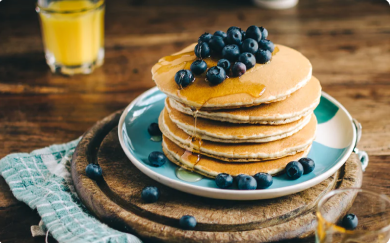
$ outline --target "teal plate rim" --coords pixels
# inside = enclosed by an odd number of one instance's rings
[[[118,135],[121,146],[126,155],[135,166],[143,173],[149,177],[169,187],[188,193],[200,196],[218,199],[235,200],[254,200],[275,198],[296,193],[314,186],[325,180],[337,171],[347,160],[354,148],[357,134],[354,126],[352,117],[346,109],[336,100],[323,91],[321,99],[328,101],[330,105],[338,107],[337,111],[333,111],[330,107],[326,112],[335,114],[340,109],[345,117],[350,120],[349,128],[351,128],[351,137],[347,147],[344,147],[341,155],[331,168],[316,176],[302,182],[287,186],[276,188],[272,188],[261,190],[249,190],[247,191],[231,189],[223,189],[204,186],[194,185],[188,182],[170,178],[155,171],[140,159],[136,158],[136,156],[127,145],[130,139],[127,135],[125,121],[128,114],[138,103],[146,104],[155,102],[158,100],[164,100],[162,96],[157,99],[156,95],[151,97],[152,94],[157,93],[166,96],[158,90],[157,87],[153,87],[139,96],[128,105],[121,116],[118,127]],[[317,115],[318,123],[327,122],[328,118],[321,115]],[[156,122],[159,114],[156,114]]]

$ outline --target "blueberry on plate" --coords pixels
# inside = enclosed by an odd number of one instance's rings
[[[252,53],[247,52],[243,52],[245,53],[240,54],[238,60],[239,62],[243,63],[246,67],[247,70],[250,69],[255,66],[256,62],[256,58],[255,57]]]
[[[238,189],[241,190],[255,190],[257,187],[257,182],[253,177],[246,175],[240,178],[238,182]]]
[[[271,52],[273,52],[275,48],[274,43],[269,40],[265,39],[262,39],[262,40],[258,42],[258,45],[259,49],[268,50]]]
[[[238,46],[234,44],[230,44],[225,46],[222,51],[222,57],[229,60],[229,61],[233,62],[237,60],[240,54],[240,50]]]
[[[294,180],[300,178],[303,174],[303,167],[299,162],[295,161],[290,161],[286,166],[285,171],[288,178]]]
[[[341,223],[341,226],[348,230],[354,230],[358,225],[358,219],[356,215],[354,214],[348,214],[344,216]]]
[[[242,52],[249,52],[253,54],[255,54],[258,49],[258,42],[253,39],[249,38],[242,42],[241,49]]]
[[[240,174],[234,177],[234,182],[237,187],[238,185],[238,183],[241,178],[245,176],[248,176],[244,174]]]
[[[151,152],[148,157],[148,160],[152,166],[157,167],[159,167],[165,164],[167,159],[163,152],[155,151],[153,152]]]
[[[232,72],[233,76],[238,77],[242,76],[246,71],[246,65],[244,63],[240,62],[236,62],[232,67]]]
[[[198,43],[204,42],[208,43],[212,36],[212,34],[206,32],[200,36],[198,40]]]
[[[223,39],[227,37],[227,34],[224,32],[220,30],[219,30],[215,32],[214,35],[215,36],[219,36],[223,38]]]
[[[181,217],[179,221],[179,224],[182,229],[189,230],[194,229],[196,227],[197,223],[196,219],[193,216],[189,215],[185,215]]]
[[[197,60],[193,62],[190,67],[191,72],[195,74],[195,75],[199,75],[205,72],[207,68],[207,65],[205,61],[201,60]]]
[[[257,189],[265,189],[269,187],[273,184],[273,178],[270,174],[266,173],[261,173],[261,172],[254,175],[254,178],[257,182]]]
[[[226,59],[220,59],[217,64],[217,66],[221,67],[225,70],[226,74],[229,73],[229,72],[231,65],[230,61]]]
[[[206,74],[206,78],[211,84],[216,85],[222,83],[226,78],[226,73],[224,69],[222,67],[218,66],[214,66],[209,69]]]
[[[159,198],[160,196],[160,191],[157,187],[151,186],[150,186],[143,188],[143,189],[141,193],[141,197],[144,202],[148,203],[152,203],[156,202]]]
[[[161,132],[159,127],[157,123],[151,123],[148,127],[148,133],[152,136],[161,136],[162,134],[162,132]]]
[[[182,88],[186,87],[194,81],[194,76],[190,70],[188,70],[182,69],[184,70],[180,70],[176,73],[174,78],[176,83],[177,83],[180,88]]]
[[[266,50],[258,49],[258,50],[255,54],[256,59],[257,63],[264,64],[271,60],[272,55],[270,51]]]
[[[314,161],[310,158],[301,158],[299,161],[303,167],[304,171],[304,174],[307,174],[311,172],[315,169],[315,165]]]
[[[251,38],[258,42],[262,39],[262,35],[261,31],[258,26],[253,25],[249,27],[248,28],[246,31],[246,36],[247,38]]]
[[[242,35],[241,31],[237,29],[234,29],[227,32],[227,37],[226,39],[228,44],[235,44],[240,45],[242,41]]]
[[[88,164],[85,171],[87,176],[91,179],[94,180],[98,180],[102,178],[102,170],[99,164]]]
[[[225,189],[231,187],[233,183],[233,177],[231,175],[224,173],[219,173],[215,179],[216,185],[220,188]]]
[[[208,43],[211,50],[212,51],[217,54],[220,55],[223,48],[224,48],[225,44],[225,43],[224,39],[220,36],[212,36]]]
[[[200,43],[199,43],[195,46],[194,51],[195,55],[199,58],[205,58],[209,56],[210,54],[210,49],[208,44],[206,43],[208,42],[202,42]]]

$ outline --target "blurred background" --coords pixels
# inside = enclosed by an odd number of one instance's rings
[[[78,137],[97,121],[124,107],[140,94],[153,86],[150,69],[160,58],[178,51],[197,40],[203,32],[225,31],[231,26],[246,28],[250,25],[265,26],[269,32],[269,39],[276,43],[289,46],[301,52],[313,63],[313,75],[320,80],[324,91],[339,100],[363,126],[363,135],[359,148],[368,151],[371,161],[364,178],[364,188],[389,195],[389,170],[390,34],[390,7],[386,1],[332,0],[300,0],[297,6],[283,10],[273,10],[256,7],[252,1],[216,0],[181,1],[177,0],[107,0],[105,19],[105,55],[104,64],[89,75],[64,76],[52,73],[45,60],[39,17],[35,10],[36,0],[1,0],[0,8],[0,158],[12,152],[29,151],[56,143],[63,143]],[[21,202],[15,200],[0,176],[0,190],[6,200],[0,201],[0,242],[43,242],[43,238],[33,239],[29,230],[30,226],[38,223],[40,217]]]

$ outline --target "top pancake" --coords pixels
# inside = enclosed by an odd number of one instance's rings
[[[311,64],[307,58],[297,51],[288,47],[281,45],[276,45],[276,50],[270,62],[266,64],[257,64],[243,75],[239,78],[229,78],[219,85],[211,86],[205,80],[205,73],[196,77],[195,82],[181,90],[180,90],[174,79],[176,72],[182,69],[189,69],[192,62],[197,59],[193,51],[195,44],[193,44],[183,50],[171,56],[165,57],[152,67],[152,77],[159,89],[170,97],[195,109],[224,109],[253,106],[263,103],[267,103],[285,99],[289,95],[302,87],[310,80],[312,73],[312,68]],[[217,64],[218,59],[205,58],[209,68]],[[254,95],[254,89],[261,91],[262,95]],[[261,85],[265,89],[260,90]]]

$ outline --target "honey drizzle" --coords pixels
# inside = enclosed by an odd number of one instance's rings
[[[247,94],[255,98],[261,97],[265,90],[265,85],[252,81],[257,79],[253,73],[266,64],[256,64],[253,68],[248,70],[242,77],[229,77],[220,84],[218,85],[211,85],[206,78],[206,72],[195,77],[192,84],[186,87],[182,87],[177,91],[178,96],[184,99],[195,102],[201,106],[197,109],[193,110],[194,124],[192,134],[186,139],[190,147],[190,151],[186,150],[180,158],[192,162],[193,158],[192,154],[198,156],[191,171],[194,171],[194,168],[201,159],[201,153],[193,153],[194,149],[194,142],[198,142],[199,147],[197,152],[201,152],[202,139],[197,137],[196,131],[198,112],[207,102],[214,98],[237,94]],[[158,75],[169,71],[174,68],[189,69],[192,63],[196,58],[193,50],[189,52],[183,53],[166,57],[160,60],[160,67],[155,71]],[[210,57],[202,59],[207,63],[207,67],[217,66],[218,60]],[[276,46],[272,54],[273,57],[279,50],[277,46]],[[200,44],[198,48],[199,53],[203,50]]]
[[[186,139],[190,147],[190,151],[186,150],[182,156],[180,157],[184,160],[188,159],[186,160],[192,161],[192,155],[198,156],[192,168],[191,167],[191,171],[194,171],[195,166],[200,162],[201,158],[201,154],[199,153],[193,153],[194,149],[194,143],[198,141],[198,151],[200,152],[202,144],[202,140],[201,138],[197,138],[196,128],[197,124],[197,119],[199,110],[197,109],[193,111],[194,123],[192,134]]]

